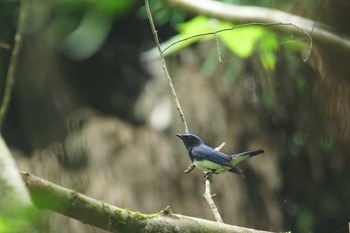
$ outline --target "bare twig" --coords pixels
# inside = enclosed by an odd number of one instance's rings
[[[215,150],[219,151],[224,147],[226,146],[226,143],[224,142],[219,146],[215,148]]]
[[[15,36],[14,44],[10,61],[7,75],[6,79],[6,83],[4,91],[4,94],[2,98],[2,102],[0,108],[0,130],[2,126],[8,109],[12,94],[14,83],[15,73],[17,65],[19,52],[22,46],[22,37],[24,29],[27,16],[27,7],[28,5],[27,0],[22,0],[20,10],[17,30]]]
[[[218,56],[219,62],[222,63],[222,60],[220,48],[219,40],[217,36],[217,34],[215,34],[216,48],[217,46]]]
[[[211,194],[211,173],[209,176],[206,174],[204,174],[205,180],[205,193],[204,191],[203,197],[207,202],[210,207],[215,218],[217,222],[223,223],[222,217],[221,216],[215,203],[212,198],[216,195],[215,194]]]
[[[244,22],[247,23],[278,23],[282,22],[286,23],[290,23],[300,28],[299,29],[294,27],[273,27],[277,31],[286,34],[295,34],[300,35],[305,34],[300,29],[312,35],[313,41],[316,44],[322,46],[330,46],[336,50],[345,51],[350,51],[350,40],[343,36],[334,34],[330,31],[326,30],[327,26],[321,25],[318,21],[315,27],[315,21],[274,9],[252,6],[241,6],[210,0],[192,1],[194,0],[166,0],[168,4],[178,9],[182,9],[186,11],[226,21],[238,23]]]
[[[34,204],[41,209],[48,209],[76,219],[84,223],[112,232],[164,232],[166,228],[166,232],[203,232],[203,228],[207,232],[220,233],[218,232],[239,233],[268,233],[251,229],[228,225],[206,220],[172,213],[169,206],[159,213],[151,214],[144,214],[116,207],[105,202],[94,199],[72,190],[62,187],[40,178],[32,175],[26,172],[22,172],[21,175],[27,186],[31,195]]]
[[[211,185],[210,187],[212,180],[212,174],[207,172],[204,172],[205,191],[203,195],[203,197],[207,202],[210,207],[215,218],[217,222],[223,223],[222,217],[221,216],[215,203],[212,198],[216,195],[215,194],[211,194]],[[224,141],[219,147],[215,148],[215,150],[220,151],[226,144]]]
[[[184,172],[184,173],[188,173],[192,171],[195,167],[194,163],[193,163],[190,165],[189,166]]]
[[[163,53],[164,52],[173,46],[177,44],[193,38],[211,35],[213,35],[215,38],[218,50],[219,56],[219,60],[221,63],[221,56],[219,48],[218,35],[220,33],[228,31],[232,31],[232,30],[244,27],[255,26],[264,26],[268,27],[275,26],[288,26],[293,27],[301,31],[308,39],[309,44],[309,48],[307,53],[304,59],[304,63],[307,60],[311,53],[313,42],[312,38],[310,34],[300,27],[292,23],[280,23],[282,22],[276,23],[266,23],[252,22],[250,23],[240,24],[232,27],[204,33],[196,34],[176,41],[165,48],[163,49]]]
[[[183,124],[185,133],[189,133],[189,132],[186,120],[179,101],[177,95],[167,68],[165,60],[162,49],[161,49],[157,33],[157,31],[154,24],[151,12],[149,5],[148,0],[145,0],[145,5],[152,32],[153,33],[154,39],[160,55],[160,59],[162,64],[162,67],[166,75],[168,82],[169,87],[174,99],[177,111],[178,111],[180,118]]]

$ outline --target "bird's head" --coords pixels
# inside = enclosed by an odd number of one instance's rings
[[[177,134],[176,136],[180,138],[180,140],[181,138],[187,149],[194,147],[195,146],[197,146],[203,144],[203,142],[198,136],[191,134]]]

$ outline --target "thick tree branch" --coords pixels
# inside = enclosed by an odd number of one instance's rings
[[[236,233],[268,233],[265,231],[260,231],[252,229],[239,227],[215,222],[197,218],[190,217],[172,213],[169,207],[158,213],[154,214],[144,214],[123,209],[110,205],[102,201],[96,200],[72,190],[59,186],[50,182],[34,176],[26,172],[22,172],[22,177],[26,184],[30,192],[34,204],[41,209],[48,209],[76,219],[84,223],[112,232],[166,232],[206,232],[217,233],[221,232]]]
[[[282,23],[291,23],[299,28],[284,26],[277,26],[273,28],[277,31],[283,33],[303,36],[303,31],[309,32],[312,36],[315,43],[324,46],[331,46],[336,49],[345,50],[344,52],[350,52],[350,41],[344,38],[324,29],[318,22],[315,26],[315,21],[304,18],[281,11],[262,7],[240,6],[209,0],[194,1],[192,0],[166,0],[170,5],[178,9],[182,9],[188,12],[204,15],[222,20],[240,23],[271,23],[275,24]],[[301,31],[297,28],[303,29]]]

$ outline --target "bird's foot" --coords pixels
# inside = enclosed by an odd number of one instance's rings
[[[214,194],[210,194],[210,197],[213,198],[217,195],[215,192]],[[201,196],[205,199],[207,198],[205,197],[209,194],[205,193]]]
[[[212,182],[212,172],[205,172],[204,175],[204,184],[206,180],[209,180],[211,184]]]

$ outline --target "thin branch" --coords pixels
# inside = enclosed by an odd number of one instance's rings
[[[22,46],[22,41],[23,33],[27,16],[27,7],[28,5],[27,0],[21,0],[21,4],[20,8],[18,24],[17,30],[15,35],[14,44],[9,65],[8,71],[6,79],[6,83],[3,96],[2,98],[2,102],[0,108],[0,129],[1,129],[10,103],[13,89],[16,69],[17,68],[18,56]]]
[[[295,28],[301,31],[308,39],[309,44],[309,48],[307,53],[304,59],[304,63],[307,60],[311,53],[313,42],[311,35],[303,29],[296,25],[292,23],[263,23],[254,22],[250,23],[247,23],[238,25],[228,28],[218,30],[210,32],[202,33],[191,36],[178,40],[170,45],[163,49],[163,53],[164,52],[173,46],[177,44],[193,38],[211,35],[215,36],[215,38],[217,45],[219,56],[219,60],[221,61],[220,55],[221,56],[219,48],[218,35],[220,33],[228,31],[232,31],[232,30],[244,27],[253,26],[264,26],[268,27],[275,26],[290,26]]]
[[[218,55],[219,62],[222,63],[222,60],[220,48],[219,40],[217,36],[217,34],[215,34],[215,38],[216,44]]]
[[[184,172],[184,173],[188,173],[192,171],[195,167],[194,163],[193,163],[190,165],[189,166]]]
[[[238,6],[217,1],[209,0],[194,1],[192,0],[165,0],[168,4],[178,9],[182,9],[189,12],[219,19],[221,20],[239,23],[243,22],[248,23],[264,23],[262,24],[271,23],[273,24],[278,23],[291,23],[299,28],[291,27],[274,27],[275,30],[286,34],[291,34],[291,33],[299,35],[305,34],[301,30],[312,33],[314,43],[323,46],[330,46],[333,48],[343,52],[350,52],[350,41],[343,36],[337,35],[329,31],[325,30],[326,26],[322,25],[319,22],[315,27],[315,21],[304,18],[281,11],[262,7],[246,6]]]
[[[132,233],[137,232],[165,232],[181,232],[208,232],[217,233],[221,232],[234,233],[268,233],[263,231],[259,231],[252,229],[228,225],[206,220],[172,213],[170,206],[155,214],[144,214],[116,207],[109,204],[103,201],[99,201],[72,190],[62,187],[40,178],[32,175],[26,172],[22,172],[21,175],[27,186],[31,195],[34,204],[40,209],[48,209],[78,220],[84,223],[112,232],[128,232]]]
[[[215,148],[215,150],[219,151],[224,147],[226,146],[226,143],[224,142],[219,146]]]
[[[149,5],[148,0],[145,0],[145,5],[147,13],[147,14],[151,28],[154,38],[157,47],[160,55],[160,59],[162,64],[162,67],[166,75],[168,82],[169,87],[174,99],[177,111],[178,111],[180,118],[183,124],[185,133],[189,133],[189,132],[186,120],[179,101],[177,95],[167,68],[165,60],[162,49],[161,49],[157,33],[157,31],[154,24],[151,11]]]
[[[212,198],[216,195],[215,194],[211,194],[211,186],[212,174],[210,173],[206,173],[204,174],[205,186],[205,191],[203,195],[203,197],[207,202],[210,207],[215,218],[217,222],[222,223],[223,223],[222,217],[221,216],[215,203]]]
[[[215,203],[212,198],[216,195],[215,194],[211,194],[211,190],[212,174],[209,172],[204,172],[205,191],[203,195],[203,197],[207,202],[210,207],[215,218],[217,222],[223,223],[222,217],[221,216]],[[220,151],[226,144],[224,141],[219,147],[215,148],[215,150]]]

